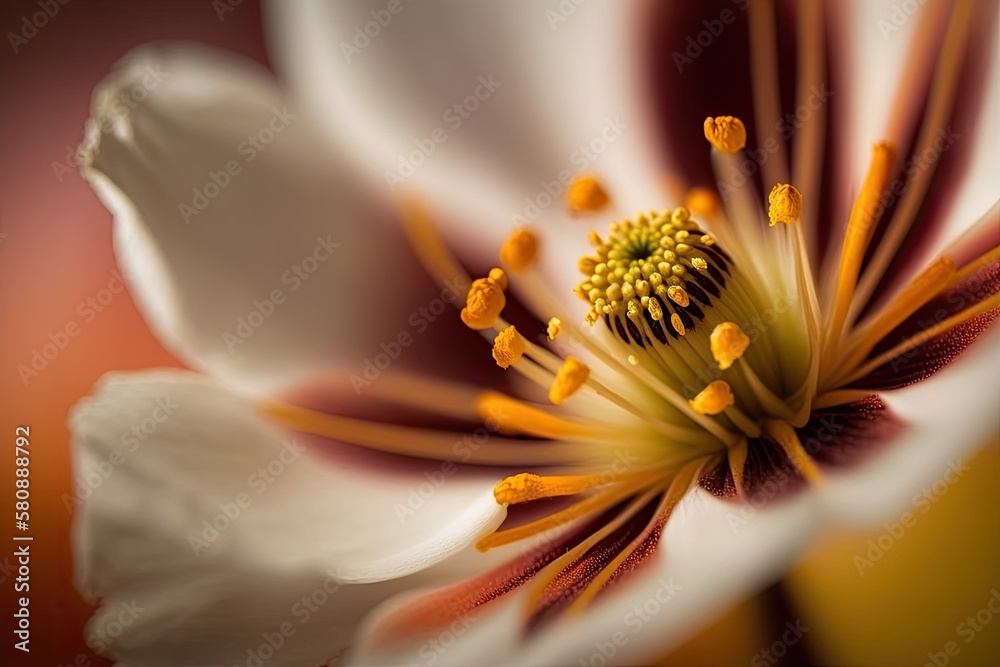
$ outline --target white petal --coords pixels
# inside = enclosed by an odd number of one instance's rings
[[[407,648],[419,656],[437,653],[435,663],[441,665],[509,664],[514,665],[590,664],[643,664],[660,657],[722,611],[779,577],[817,533],[815,497],[804,493],[789,501],[769,503],[764,495],[758,501],[763,510],[724,502],[699,489],[685,497],[670,520],[657,552],[633,576],[622,581],[579,616],[560,619],[526,639],[518,632],[524,609],[522,591],[490,607],[488,613],[470,623],[442,629],[441,636]],[[359,664],[409,664],[417,659],[413,653],[388,653],[385,647],[369,645],[363,632],[351,658]],[[407,594],[383,604],[364,625],[369,628],[385,613],[413,594]],[[613,652],[610,662],[589,662],[600,659],[602,650]]]
[[[887,406],[907,424],[907,431],[875,459],[848,473],[832,476],[822,494],[825,513],[837,523],[867,527],[878,526],[884,521],[897,520],[903,512],[919,509],[919,503],[927,501],[924,492],[938,482],[952,483],[975,451],[995,438],[1000,430],[997,418],[997,408],[1000,404],[1000,387],[995,379],[1000,375],[1000,328],[995,326],[951,365],[928,379],[906,388],[881,394]]]
[[[121,268],[149,325],[166,346],[191,366],[254,388],[290,381],[371,339],[376,317],[393,309],[395,294],[386,289],[376,310],[367,305],[374,295],[358,284],[374,260],[391,262],[394,246],[381,229],[388,216],[297,112],[290,107],[267,70],[235,56],[193,46],[155,45],[129,54],[96,90],[85,144],[83,172],[114,216],[114,243]]]
[[[415,583],[367,584],[400,578],[428,568],[461,551],[502,523],[506,511],[492,500],[493,478],[439,474],[434,485],[421,469],[412,472],[379,470],[338,452],[306,447],[256,414],[249,401],[192,374],[167,372],[107,376],[96,395],[81,402],[70,415],[77,494],[83,501],[75,514],[74,537],[78,587],[86,597],[102,601],[89,633],[121,633],[110,650],[117,658],[153,664],[231,664],[245,660],[247,651],[287,620],[296,631],[282,654],[292,664],[321,661],[345,647],[354,626],[365,611],[384,598]],[[322,620],[304,622],[298,601],[325,587],[331,601],[324,603]],[[129,615],[127,627],[121,615],[133,602],[144,610]],[[463,571],[449,560],[444,576],[460,576]]]
[[[573,227],[565,217],[562,176],[593,170],[609,184],[610,194],[629,211],[659,207],[663,201],[659,186],[664,169],[649,146],[657,145],[641,96],[640,40],[635,38],[638,3],[563,3],[562,8],[530,2],[474,2],[402,3],[400,13],[390,15],[379,0],[353,3],[317,1],[267,4],[272,49],[278,66],[303,102],[323,111],[332,133],[366,160],[370,177],[389,190],[385,174],[397,171],[421,145],[434,149],[404,182],[424,190],[449,213],[455,240],[488,249],[491,255],[518,219],[538,220],[545,236],[551,232],[553,250],[575,237],[584,248],[586,235],[578,221]],[[472,113],[454,111],[467,101]],[[492,78],[497,87],[483,85]],[[441,142],[432,140],[436,128]]]

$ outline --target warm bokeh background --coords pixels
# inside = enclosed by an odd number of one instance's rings
[[[110,217],[68,161],[80,139],[92,89],[118,57],[137,44],[160,39],[197,40],[229,48],[266,63],[257,4],[246,0],[220,18],[212,2],[91,2],[77,0],[66,5],[15,54],[8,35],[0,51],[2,105],[0,144],[5,149],[0,174],[0,422],[11,449],[16,425],[32,426],[31,588],[32,650],[29,657],[12,650],[15,566],[11,546],[0,547],[0,589],[3,653],[19,665],[106,665],[84,646],[83,627],[90,610],[73,591],[69,544],[71,479],[66,412],[105,371],[178,364],[148,333],[127,292],[116,295],[89,323],[77,308],[115,283],[115,264],[111,250]],[[993,445],[977,458],[968,472],[861,578],[852,558],[865,553],[871,535],[835,535],[817,547],[782,585],[726,614],[717,624],[667,659],[668,664],[770,664],[757,655],[781,636],[784,621],[800,619],[809,630],[802,645],[776,664],[924,664],[949,641],[958,641],[961,651],[949,665],[991,665],[1000,660],[1000,617],[989,624],[968,645],[956,635],[956,625],[985,606],[994,590],[1000,590],[1000,484],[1000,450]],[[17,367],[30,366],[33,353],[73,322],[80,331],[38,375],[23,381]],[[0,457],[4,543],[12,546],[13,450]],[[40,11],[38,1],[13,0],[0,7],[2,33],[21,32],[23,17]]]

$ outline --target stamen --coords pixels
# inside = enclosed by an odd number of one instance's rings
[[[530,266],[536,256],[538,245],[537,239],[533,233],[526,228],[522,227],[516,230],[509,236],[500,249],[499,256],[502,263],[513,271],[518,272]]]
[[[517,332],[514,326],[512,325],[498,333],[494,340],[493,357],[497,363],[501,368],[506,369],[520,360],[525,351],[525,343],[523,339]]]
[[[578,391],[589,378],[590,371],[587,366],[574,357],[568,356],[558,371],[549,392],[549,399],[553,404],[558,405]]]
[[[461,318],[468,327],[475,330],[484,330],[493,326],[506,304],[506,299],[504,293],[507,287],[507,281],[504,272],[498,268],[494,268],[490,272],[488,277],[475,280],[469,289],[466,306],[461,312]]]
[[[710,337],[711,350],[714,358],[722,371],[731,367],[736,360],[740,359],[750,344],[750,340],[738,325],[732,322],[724,322],[714,328]]]
[[[829,334],[824,357],[831,358],[839,343],[857,282],[862,261],[874,232],[874,228],[881,214],[880,197],[886,186],[894,161],[895,149],[885,141],[874,146],[870,165],[849,219],[842,249],[833,312],[828,329]]]
[[[768,197],[769,207],[768,213],[769,223],[772,227],[778,223],[792,224],[798,221],[801,215],[802,207],[802,195],[795,187],[789,184],[777,184],[772,189]]]
[[[746,128],[740,119],[730,116],[720,116],[715,118],[709,117],[704,122],[704,135],[714,148],[724,153],[735,153],[743,149],[746,143]]]
[[[775,420],[765,420],[764,424],[765,432],[783,448],[792,463],[803,475],[809,481],[814,484],[822,483],[822,475],[812,458],[806,453],[794,428],[786,422]]]
[[[609,196],[597,178],[592,175],[583,175],[573,180],[567,190],[567,203],[571,212],[576,213],[598,212],[604,209],[609,201]]]
[[[718,380],[711,383],[689,402],[692,409],[697,413],[703,415],[717,415],[727,408],[735,404],[735,397],[728,382]]]
[[[713,190],[708,188],[698,187],[689,191],[686,196],[684,202],[685,207],[697,215],[704,218],[711,218],[720,212],[721,206],[719,199]]]
[[[728,448],[727,456],[730,469],[733,478],[737,493],[741,497],[745,496],[743,485],[743,480],[745,465],[748,454],[748,444],[746,438],[741,438],[737,444]]]
[[[548,340],[555,340],[559,336],[562,327],[562,323],[560,319],[556,317],[553,317],[548,320],[546,332],[547,330]]]
[[[607,475],[541,476],[529,473],[521,473],[501,480],[494,489],[494,496],[498,504],[507,505],[520,504],[546,498],[575,495],[609,483],[613,480]]]
[[[501,393],[489,391],[480,395],[475,402],[476,413],[484,422],[489,423],[501,433],[524,434],[557,440],[601,436],[602,429],[593,425],[582,425],[561,418]]]

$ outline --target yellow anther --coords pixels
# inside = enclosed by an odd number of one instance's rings
[[[721,209],[721,204],[718,197],[712,189],[700,187],[696,187],[689,191],[686,196],[684,204],[687,209],[702,217],[710,217],[716,215]]]
[[[677,313],[673,313],[670,318],[671,324],[674,329],[678,334],[682,336],[686,334],[686,328],[682,321],[680,317]]]
[[[574,357],[568,356],[558,371],[549,392],[549,399],[553,404],[558,405],[578,391],[583,384],[588,380],[590,371],[587,366]]]
[[[700,271],[707,270],[708,264],[706,260],[699,257],[695,257],[690,260],[694,268]]]
[[[506,240],[500,250],[499,256],[502,263],[513,271],[520,271],[528,267],[533,261],[536,255],[538,246],[537,239],[533,233],[526,228],[522,227],[514,231]]]
[[[789,184],[777,184],[772,189],[768,198],[769,205],[768,214],[771,227],[778,223],[791,224],[799,220],[802,207],[802,194],[793,186]]]
[[[517,362],[522,356],[525,351],[525,343],[523,339],[517,332],[512,324],[497,334],[494,340],[493,357],[497,363],[501,368],[506,369]]]
[[[634,366],[638,365],[639,361],[637,357],[634,355],[629,354],[627,359],[629,364]]]
[[[718,380],[711,383],[693,399],[689,401],[691,408],[697,413],[703,415],[717,415],[727,408],[735,404],[735,398],[729,385],[724,381]]]
[[[725,153],[735,153],[743,149],[746,143],[746,128],[740,119],[730,116],[720,116],[713,118],[706,118],[704,125],[704,135],[714,148]]]
[[[560,319],[556,317],[549,318],[547,325],[547,333],[549,340],[554,340],[560,333],[562,324]]]
[[[608,480],[600,475],[541,476],[530,473],[521,473],[504,479],[494,487],[494,497],[497,503],[506,505],[523,503],[546,498],[576,495],[600,486],[607,484]]]
[[[723,322],[714,328],[710,337],[710,345],[712,354],[720,369],[725,370],[731,367],[733,363],[742,356],[750,344],[750,340],[738,325],[732,322]]]
[[[468,327],[475,330],[481,330],[491,328],[507,303],[503,292],[507,287],[507,277],[501,269],[495,268],[490,271],[489,277],[475,280],[472,284],[467,295],[466,307],[461,311],[461,318]]]
[[[597,178],[591,175],[584,175],[576,178],[570,183],[566,194],[568,206],[573,213],[599,212],[609,203],[609,196]]]
[[[647,308],[650,315],[654,321],[659,321],[663,319],[663,312],[657,299],[650,299],[648,302],[648,306]]]
[[[691,301],[686,290],[682,287],[676,285],[672,285],[667,290],[667,296],[678,305],[682,307],[687,307]]]

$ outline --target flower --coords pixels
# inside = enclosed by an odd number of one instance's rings
[[[111,460],[117,468],[81,506],[75,527],[80,587],[103,602],[92,623],[104,628],[133,597],[144,610],[108,649],[121,662],[207,664],[274,659],[308,665],[344,655],[356,663],[505,662],[544,664],[584,661],[616,632],[614,661],[632,663],[660,653],[713,612],[780,574],[825,523],[878,519],[894,510],[911,487],[990,435],[995,395],[968,386],[995,386],[996,352],[985,344],[939,377],[922,381],[964,350],[997,313],[997,213],[992,162],[959,183],[955,160],[995,127],[971,123],[979,71],[975,57],[988,41],[989,7],[930,8],[906,27],[923,54],[905,80],[893,123],[856,143],[844,138],[823,73],[842,55],[811,4],[799,16],[798,107],[781,117],[772,22],[765,6],[748,8],[754,107],[707,109],[699,94],[726,96],[726,82],[746,76],[737,60],[705,77],[710,45],[666,59],[671,70],[639,68],[632,20],[684,30],[703,20],[610,3],[531,23],[515,6],[443,5],[376,16],[379,41],[345,50],[326,26],[364,25],[367,6],[272,6],[277,59],[301,105],[288,112],[284,93],[260,70],[217,54],[166,47],[137,54],[99,89],[88,136],[85,173],[114,212],[120,259],[151,328],[191,366],[213,377],[164,372],[110,376],[71,416],[78,470]],[[503,379],[482,368],[462,382],[400,372],[402,355],[448,301],[456,301],[453,319],[486,336]],[[431,306],[410,310],[418,285],[392,240],[391,209],[371,193],[371,181],[410,192],[397,205],[416,254],[441,288]],[[650,150],[652,118],[669,118],[676,177],[699,186],[672,196],[679,204],[625,217],[618,205],[659,205],[664,171]],[[139,106],[124,115],[111,103],[155,62],[172,75]],[[336,356],[375,358],[345,383],[366,400],[353,402],[328,381]],[[936,237],[933,223],[954,219],[969,232],[937,244],[929,257],[903,242]],[[630,75],[649,71],[669,94],[656,115]],[[462,348],[442,339],[433,358],[440,368],[456,362]],[[441,107],[440,90],[451,100],[458,61],[471,92]],[[863,176],[841,152],[871,150]],[[739,5],[718,17],[720,30],[735,22]],[[718,197],[702,175],[706,164],[716,171]],[[934,199],[958,189],[950,208]],[[823,145],[839,171],[824,170]],[[588,95],[587,74],[604,84]]]

